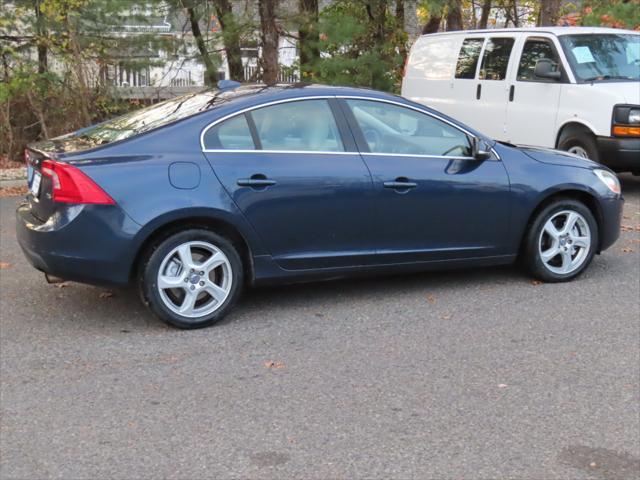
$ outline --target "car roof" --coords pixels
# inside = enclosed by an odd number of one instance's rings
[[[595,34],[639,34],[639,32],[631,30],[618,29],[602,27],[573,27],[552,26],[548,27],[533,27],[494,29],[471,30],[443,32],[421,35],[424,37],[450,35],[487,34],[520,33],[549,33],[557,36],[566,35]]]

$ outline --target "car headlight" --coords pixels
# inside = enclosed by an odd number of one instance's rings
[[[599,169],[592,170],[598,178],[605,184],[610,191],[616,194],[621,194],[621,186],[619,181],[616,175],[607,170]]]
[[[628,123],[631,124],[640,124],[640,109],[631,109],[629,112]]]

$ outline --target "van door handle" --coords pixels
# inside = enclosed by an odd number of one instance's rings
[[[476,94],[476,98],[479,100],[481,97],[481,84],[478,84],[477,87]]]
[[[246,179],[237,179],[237,186],[256,188],[262,188],[275,185],[276,181],[268,179],[265,175],[261,174],[253,174],[250,178]]]
[[[509,101],[513,102],[512,101],[514,100],[515,86],[513,85],[510,86],[509,97]]]

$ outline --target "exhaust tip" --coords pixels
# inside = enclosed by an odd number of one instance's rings
[[[65,282],[66,280],[62,278],[50,275],[50,274],[45,273],[44,275],[46,280],[48,284],[56,284]]]

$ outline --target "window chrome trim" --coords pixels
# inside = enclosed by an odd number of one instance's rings
[[[443,159],[456,160],[475,160],[475,157],[457,156],[434,155],[420,154],[414,154],[392,153],[368,152],[361,152],[360,155],[367,156],[375,156],[408,157],[431,158]]]
[[[358,153],[362,154],[370,152],[343,152],[339,151],[335,152],[328,152],[301,150],[295,150],[291,151],[285,150],[243,150],[221,149],[209,149],[205,148],[204,137],[208,130],[220,123],[235,116],[261,108],[274,105],[298,101],[325,99],[326,100],[334,98],[339,99],[346,99],[363,100],[384,103],[395,105],[416,111],[441,121],[453,127],[471,137],[477,137],[464,128],[447,119],[436,114],[415,106],[392,100],[353,95],[339,95],[326,95],[299,97],[282,99],[256,105],[239,110],[215,120],[204,128],[200,134],[200,144],[202,153],[227,152],[241,152],[243,153],[252,152],[291,153],[306,154],[343,154],[347,153],[351,154]],[[423,155],[411,155],[397,154],[395,155],[413,156],[419,156],[431,158],[456,158],[454,157]],[[379,153],[381,155],[394,155],[393,154]],[[473,157],[461,157],[469,159]]]
[[[271,153],[286,154],[299,154],[338,155],[360,155],[360,152],[356,151],[321,151],[299,150],[261,150],[253,149],[255,150],[239,149],[204,149],[202,153],[260,153],[267,154]]]

